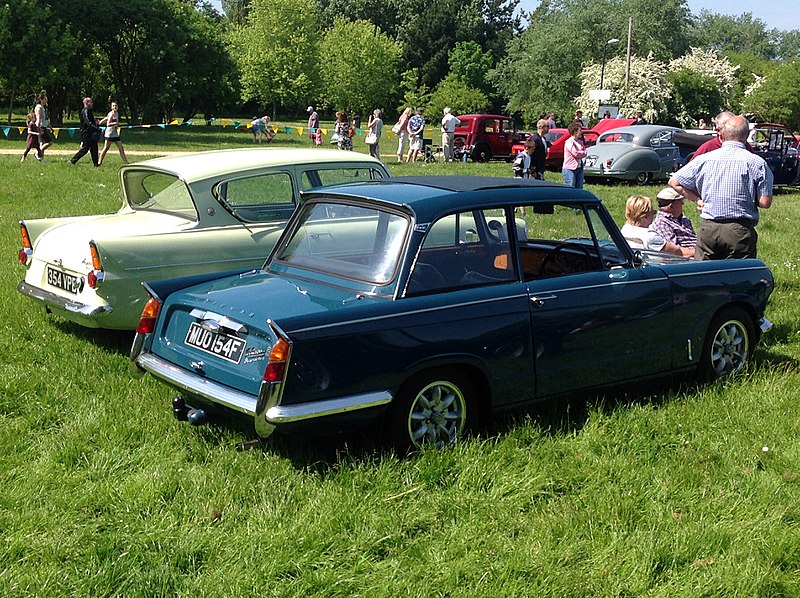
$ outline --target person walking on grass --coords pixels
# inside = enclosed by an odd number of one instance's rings
[[[32,148],[36,150],[35,156],[38,161],[42,161],[42,152],[40,148],[40,142],[42,134],[36,123],[36,118],[33,112],[27,114],[27,131],[26,146],[20,162],[24,162],[28,154]]]
[[[91,154],[92,161],[95,167],[99,167],[98,150],[98,142],[100,138],[101,132],[93,113],[93,101],[91,97],[85,97],[83,100],[83,107],[80,112],[81,145],[79,151],[70,159],[70,163],[74,165],[87,153]]]
[[[99,123],[101,126],[104,122],[106,125],[104,136],[104,146],[99,156],[98,164],[102,165],[105,156],[112,142],[114,142],[119,152],[120,156],[125,164],[129,163],[127,159],[123,145],[120,138],[119,129],[119,115],[117,102],[111,102],[110,106],[110,110],[106,116]]]

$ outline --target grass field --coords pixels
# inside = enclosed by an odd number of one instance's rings
[[[553,402],[491,422],[486,432],[449,450],[429,451],[401,460],[382,448],[374,434],[309,440],[279,439],[243,452],[236,449],[253,434],[236,426],[192,428],[173,419],[168,406],[172,393],[149,377],[132,379],[127,356],[131,335],[81,329],[47,314],[15,290],[24,273],[17,263],[19,218],[111,212],[119,205],[118,156],[111,153],[102,169],[93,169],[87,157],[75,167],[56,154],[45,164],[0,154],[0,331],[0,596],[420,596],[667,596],[800,596],[800,456],[798,399],[800,343],[800,243],[797,238],[800,193],[778,192],[772,209],[762,213],[759,251],[776,276],[776,289],[767,313],[775,325],[757,350],[755,363],[738,378],[708,386],[690,384],[656,387],[652,391]],[[245,134],[186,130],[183,143],[158,130],[124,136],[129,150],[233,147],[251,143]],[[388,159],[393,174],[510,174],[510,164],[395,165]],[[641,188],[590,185],[621,223],[625,197]]]

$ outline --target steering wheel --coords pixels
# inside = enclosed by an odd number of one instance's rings
[[[581,244],[569,241],[561,241],[548,252],[541,261],[538,276],[544,276],[548,267],[552,270],[549,274],[558,275],[562,275],[576,272],[576,262],[575,258],[567,259],[565,255],[559,255],[567,250],[577,250],[582,253],[586,260],[586,269],[588,269],[592,258],[591,254],[587,248]]]

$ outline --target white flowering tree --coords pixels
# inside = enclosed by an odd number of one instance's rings
[[[734,92],[737,85],[739,66],[732,64],[728,58],[713,49],[704,49],[694,47],[689,53],[670,62],[668,79],[672,87],[672,100],[669,105],[671,115],[675,122],[681,126],[688,127],[697,126],[699,118],[709,120],[722,109],[732,109]]]
[[[620,114],[631,117],[636,111],[641,110],[645,119],[650,122],[663,122],[667,115],[667,101],[671,96],[671,90],[666,77],[666,65],[650,56],[646,58],[632,56],[628,82],[626,87],[626,56],[615,57],[605,63],[603,87],[611,92],[611,99],[602,103],[618,106]],[[589,64],[583,68],[580,74],[581,94],[575,98],[576,105],[587,115],[597,115],[600,102],[590,99],[590,91],[600,88],[602,64]]]
[[[738,65],[734,65],[723,55],[716,50],[693,47],[688,54],[670,61],[669,66],[669,72],[676,72],[685,69],[708,77],[714,80],[725,101],[729,103],[737,80]]]

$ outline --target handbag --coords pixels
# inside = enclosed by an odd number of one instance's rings
[[[369,133],[365,138],[365,143],[368,145],[373,145],[377,143],[378,142],[377,135],[374,133]]]
[[[401,130],[401,127],[399,123],[396,123],[391,129],[394,134],[399,134]]]

